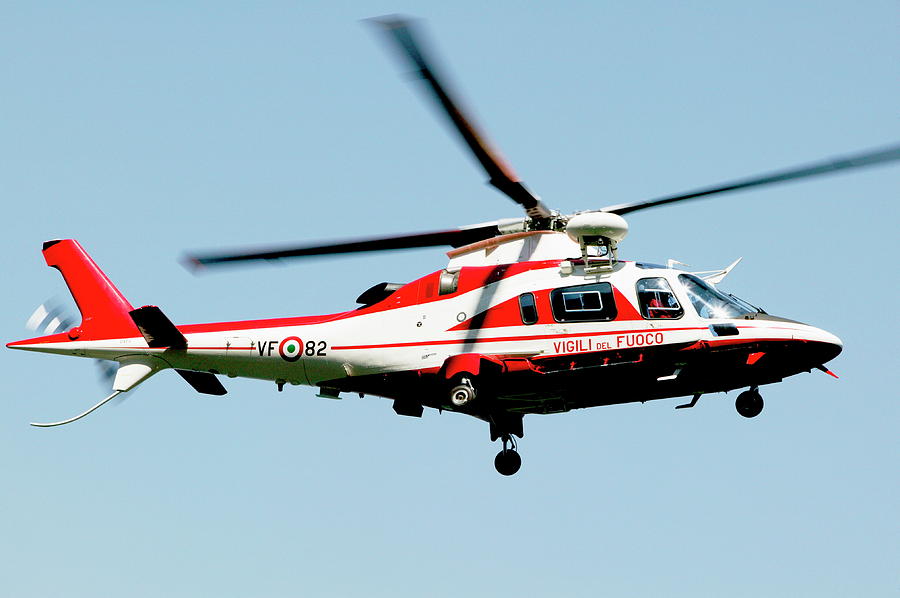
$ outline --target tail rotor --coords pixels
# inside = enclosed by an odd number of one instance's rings
[[[26,328],[30,331],[34,332],[40,330],[42,334],[48,335],[57,333],[68,329],[75,325],[75,321],[71,316],[67,309],[57,302],[56,300],[50,299],[39,305],[31,315],[26,322]]]
[[[144,306],[136,310],[75,239],[58,239],[44,242],[42,252],[48,265],[60,271],[80,314],[80,320],[69,316],[68,310],[53,300],[44,302],[29,317],[26,324],[31,330],[42,330],[45,336],[8,343],[8,348],[96,358],[101,370],[101,377],[110,384],[112,393],[83,413],[63,421],[34,425],[40,427],[53,427],[77,421],[118,396],[131,390],[156,373],[173,367],[155,350],[170,351],[179,355],[188,350],[188,340],[157,306]],[[175,371],[199,393],[211,395],[223,395],[227,392],[213,372],[188,370],[175,367]],[[106,345],[113,340],[123,342],[121,349],[96,350],[96,341],[104,341]],[[143,336],[146,346],[134,340],[138,335]]]
[[[53,298],[47,300],[38,306],[26,321],[26,328],[30,331],[45,335],[56,334],[70,329],[77,324],[78,320],[73,316],[71,311],[57,299]],[[115,377],[118,367],[115,363],[107,360],[95,359],[94,361],[98,369],[100,384],[109,385]]]

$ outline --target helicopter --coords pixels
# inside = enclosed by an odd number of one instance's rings
[[[469,415],[488,423],[491,441],[502,442],[493,464],[501,475],[513,475],[522,467],[516,439],[524,438],[524,415],[563,413],[574,409],[679,397],[691,398],[675,408],[693,408],[703,395],[742,389],[734,404],[741,417],[757,417],[765,406],[759,388],[814,368],[835,376],[825,365],[841,353],[842,340],[823,329],[773,315],[716,287],[738,263],[714,272],[691,272],[676,267],[619,259],[618,250],[629,229],[623,216],[639,210],[751,188],[900,160],[900,145],[877,149],[668,196],[568,214],[551,209],[529,190],[466,112],[438,69],[414,21],[392,15],[371,21],[408,62],[487,175],[490,184],[522,208],[525,216],[445,230],[340,241],[333,243],[187,255],[186,263],[195,268],[359,252],[450,246],[447,266],[407,283],[381,282],[357,297],[358,308],[325,315],[176,326],[158,306],[134,308],[75,239],[49,240],[42,247],[46,263],[60,271],[81,314],[81,323],[58,333],[51,312],[35,313],[47,335],[6,344],[9,348],[91,358],[117,364],[110,395],[73,418],[33,426],[54,427],[75,422],[164,369],[173,369],[198,392],[217,396],[227,392],[217,376],[257,378],[284,385],[312,385],[321,397],[337,399],[348,393],[388,398],[399,416],[421,417],[426,407]]]

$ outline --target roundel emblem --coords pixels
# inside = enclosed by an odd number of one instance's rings
[[[291,362],[297,361],[301,357],[302,353],[303,341],[298,337],[293,336],[283,339],[279,345],[279,353],[284,360]]]

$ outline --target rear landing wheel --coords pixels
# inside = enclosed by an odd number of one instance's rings
[[[501,474],[505,476],[511,476],[518,472],[521,466],[521,457],[513,448],[501,450],[496,456],[494,462],[496,470]]]
[[[764,406],[764,402],[756,387],[742,393],[736,398],[735,406],[738,413],[745,418],[753,418],[760,414]]]
[[[523,416],[519,414],[513,414],[505,412],[495,412],[489,416],[491,437],[492,441],[499,439],[502,443],[502,450],[495,456],[494,465],[499,474],[510,477],[519,471],[522,461],[517,451],[517,444],[514,436],[523,437]]]

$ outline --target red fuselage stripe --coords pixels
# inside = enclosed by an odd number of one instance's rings
[[[639,329],[602,332],[587,332],[563,334],[535,335],[480,338],[463,338],[447,340],[421,341],[413,342],[363,345],[334,346],[331,350],[354,350],[375,349],[456,344],[517,341],[559,339],[575,337],[590,337],[653,332],[669,332],[693,330],[706,330],[707,326],[699,327],[670,328],[666,329]]]

